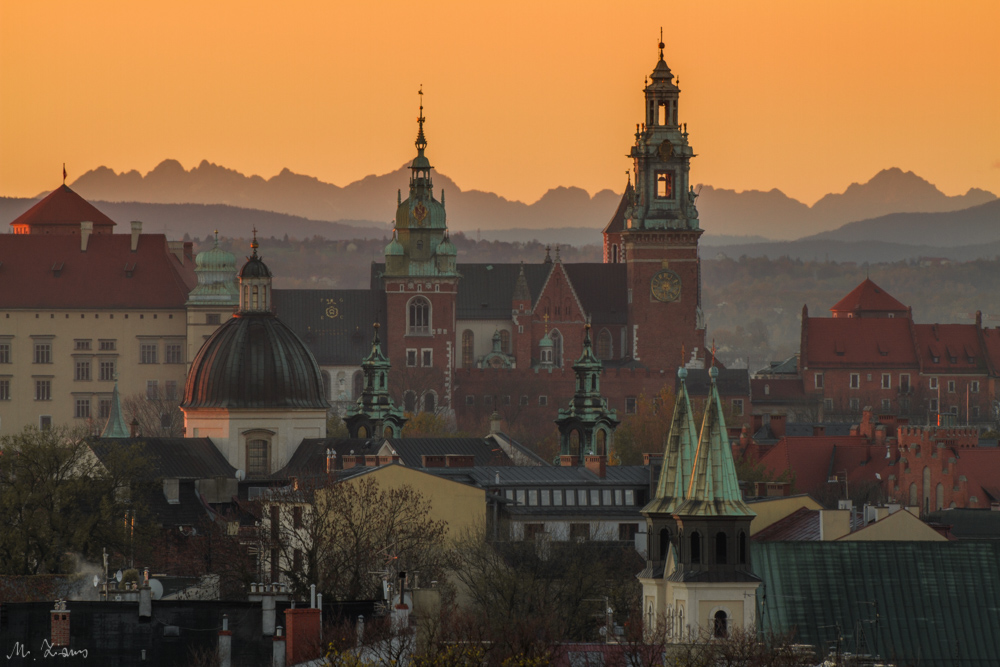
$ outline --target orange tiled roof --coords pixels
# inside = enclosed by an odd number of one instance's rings
[[[867,277],[863,282],[831,308],[831,312],[837,313],[842,312],[907,312],[909,308],[887,293]]]
[[[73,227],[78,234],[80,222],[85,221],[93,222],[95,233],[100,229],[101,233],[111,233],[116,223],[111,219],[67,186],[64,183],[16,219],[10,223],[16,233],[26,233],[28,229],[40,226],[54,228],[52,233],[70,233]]]
[[[862,367],[866,366],[891,367],[917,366],[917,359],[911,331],[912,321],[908,318],[809,318],[806,322],[806,343],[801,352],[804,368],[838,367]]]

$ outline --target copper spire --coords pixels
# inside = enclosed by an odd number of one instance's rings
[[[252,258],[257,258],[257,250],[259,246],[257,241],[256,236],[257,231],[254,225],[252,232],[253,234],[251,244],[252,254]]]
[[[423,97],[422,87],[422,83],[418,93],[420,97],[420,102],[418,120],[418,133],[415,145],[421,155],[426,147],[427,143],[424,133],[423,126],[425,119],[423,112],[422,95]]]

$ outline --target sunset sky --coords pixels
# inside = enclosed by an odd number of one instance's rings
[[[741,190],[777,188],[808,203],[893,165],[916,172],[952,196],[975,186],[1000,193],[1000,1],[932,2],[916,0],[624,2],[598,1],[400,2],[116,0],[0,0],[0,196],[33,196],[58,186],[64,161],[72,179],[97,166],[146,172],[167,157],[192,168],[204,159],[265,179],[285,168],[341,185],[396,168],[413,157],[419,87],[423,85],[431,163],[466,189],[483,189],[530,203],[556,185],[622,190],[635,123],[641,120],[643,79],[654,67],[661,24],[668,63],[681,82],[680,112],[698,157],[692,164],[692,181]]]

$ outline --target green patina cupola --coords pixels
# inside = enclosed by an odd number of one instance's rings
[[[568,406],[559,410],[556,422],[560,433],[560,451],[562,455],[576,455],[582,461],[586,455],[608,455],[612,449],[613,434],[620,421],[615,410],[608,408],[607,400],[600,395],[600,376],[603,370],[602,363],[593,352],[590,331],[590,323],[585,326],[585,334],[582,354],[573,366],[576,379],[576,391]]]
[[[401,409],[395,406],[389,393],[389,377],[391,366],[389,359],[383,353],[379,336],[379,325],[376,321],[373,325],[373,337],[371,350],[361,364],[364,386],[356,404],[350,407],[344,421],[352,438],[382,437],[387,438],[397,438],[401,437],[403,427],[407,420]]]
[[[239,300],[239,289],[236,276],[236,261],[234,253],[219,249],[218,231],[215,231],[213,248],[197,254],[195,261],[195,272],[198,282],[197,286],[189,293],[188,304],[225,305],[236,305]]]

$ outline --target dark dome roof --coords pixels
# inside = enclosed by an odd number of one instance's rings
[[[195,357],[187,379],[182,408],[290,408],[325,409],[329,407],[324,397],[324,386],[320,370],[313,355],[295,333],[270,313],[252,314],[241,313],[222,325],[205,343]]]
[[[268,268],[256,254],[255,250],[253,256],[249,257],[247,261],[242,268],[239,274],[239,278],[271,278],[271,274]]]

